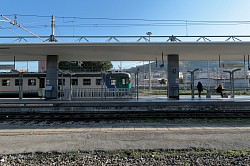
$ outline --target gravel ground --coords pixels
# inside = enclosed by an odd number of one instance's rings
[[[151,165],[246,165],[250,165],[250,134],[249,129],[240,129],[240,127],[250,127],[248,119],[243,121],[227,122],[201,122],[183,121],[139,122],[121,121],[123,122],[77,122],[55,123],[45,122],[0,122],[0,166],[6,165]],[[120,126],[126,127],[133,126],[134,130],[119,131]],[[162,130],[156,131],[163,126],[175,130]],[[217,130],[205,129],[209,127],[221,128]],[[142,129],[147,126],[146,131],[135,130],[135,128]],[[117,130],[109,129],[113,127]],[[227,127],[233,127],[228,130]]]
[[[64,153],[54,152],[50,152],[44,153],[40,152],[32,153],[9,155],[0,155],[0,165],[128,165],[148,165],[152,166],[157,165],[246,165],[250,165],[250,149],[246,150],[237,151],[229,150],[231,151],[214,150],[202,149],[198,149],[192,148],[194,149],[164,150],[130,150],[108,151],[80,151]]]

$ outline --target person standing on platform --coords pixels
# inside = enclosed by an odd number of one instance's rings
[[[197,86],[199,98],[201,97],[201,93],[203,90],[203,86],[201,82],[198,82]]]
[[[219,85],[216,90],[216,92],[220,94],[223,99],[223,95],[222,91],[223,89],[221,85]]]

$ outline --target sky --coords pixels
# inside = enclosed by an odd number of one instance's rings
[[[74,36],[80,35],[85,36],[141,36],[146,35],[146,32],[152,32],[152,36],[167,35],[182,35],[186,36],[199,35],[250,35],[250,0],[158,0],[83,0],[73,0],[69,1],[55,0],[45,0],[41,1],[27,0],[7,0],[9,1],[0,0],[0,14],[5,16],[12,20],[16,14],[16,22],[39,36],[49,36],[51,33],[50,23],[51,25],[51,16],[54,15],[56,19],[55,36],[65,35]],[[0,36],[31,35],[23,30],[8,23],[3,21],[4,19],[0,17]],[[124,63],[123,64],[124,68],[133,66],[133,63]],[[142,62],[134,62],[134,65],[142,64]],[[117,69],[120,62],[114,64]],[[31,69],[34,64],[33,63],[28,65]],[[4,39],[0,39],[0,42],[5,42]],[[27,63],[24,63],[24,68]]]

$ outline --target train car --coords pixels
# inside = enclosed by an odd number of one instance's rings
[[[130,81],[131,77],[129,73],[121,72],[98,73],[96,72],[88,72],[84,73],[64,74],[58,74],[58,91],[61,92],[65,89],[69,89],[71,84],[72,90],[87,88],[91,89],[92,88],[131,88],[131,84]],[[6,73],[0,73],[0,97],[18,97],[20,92],[22,92],[24,97],[36,97],[41,96],[41,90],[44,90],[46,83],[46,73],[13,73],[10,72]]]
[[[0,73],[0,96],[9,97],[15,97],[19,95],[19,92],[23,92],[23,96],[32,96],[30,97],[38,96],[38,92],[39,88],[44,88],[45,86],[45,76],[47,76],[43,73],[15,73],[9,72],[11,73]]]
[[[107,88],[131,88],[131,84],[130,81],[131,77],[129,73],[121,72],[114,72],[116,73],[111,73],[105,74],[103,77],[104,82],[105,80],[105,86],[106,84]]]

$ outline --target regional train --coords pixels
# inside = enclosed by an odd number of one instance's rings
[[[65,74],[58,73],[58,90],[59,92],[65,89],[69,89],[71,83],[71,89],[95,88],[106,88],[110,89],[115,88],[124,88],[131,89],[131,84],[130,82],[131,78],[131,74],[124,72],[110,72],[106,73],[90,72],[85,73]],[[45,89],[46,85],[46,73],[29,73],[24,72],[24,73],[5,72],[0,74],[0,97],[18,97],[21,87],[22,91],[24,97],[36,97],[40,96],[41,89]],[[22,87],[21,83],[22,81]]]

